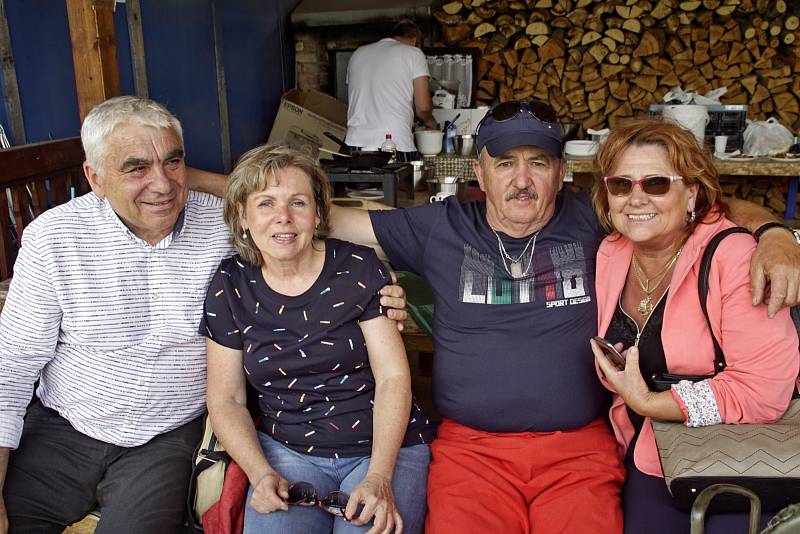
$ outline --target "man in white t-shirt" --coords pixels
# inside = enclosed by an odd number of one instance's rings
[[[429,89],[429,74],[425,54],[416,46],[422,42],[422,32],[416,24],[409,20],[402,20],[394,27],[391,37],[358,48],[350,59],[347,76],[349,101],[346,143],[353,147],[379,147],[383,142],[387,133],[391,133],[401,161],[417,153],[411,130],[415,115],[427,128],[438,128],[432,113],[432,104]]]

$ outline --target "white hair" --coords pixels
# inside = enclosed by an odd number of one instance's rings
[[[106,156],[106,138],[119,124],[128,124],[146,126],[157,128],[169,128],[177,134],[182,148],[183,142],[182,128],[178,119],[163,106],[155,101],[134,96],[122,96],[109,99],[93,107],[85,118],[81,128],[81,138],[83,147],[88,165],[96,170],[100,170]]]

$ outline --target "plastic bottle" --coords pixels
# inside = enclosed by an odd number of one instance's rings
[[[390,152],[392,155],[388,163],[392,163],[396,161],[397,154],[396,145],[392,138],[392,133],[387,133],[384,141],[381,146],[381,151]]]
[[[453,154],[455,151],[454,140],[457,134],[457,129],[456,124],[452,123],[448,125],[445,134],[445,153],[449,154]]]

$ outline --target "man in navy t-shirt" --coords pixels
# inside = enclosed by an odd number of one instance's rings
[[[434,294],[434,401],[444,420],[433,443],[428,493],[429,513],[425,532],[543,532],[621,532],[620,491],[624,476],[616,444],[603,418],[609,399],[596,376],[588,340],[596,331],[595,254],[602,235],[587,194],[561,190],[567,163],[561,160],[562,135],[553,110],[541,102],[507,102],[491,110],[479,126],[477,136],[479,159],[474,170],[487,201],[461,204],[454,198],[413,209],[369,212],[369,216],[342,209],[333,209],[333,232],[336,236],[380,247],[396,268],[412,271],[426,278]]]

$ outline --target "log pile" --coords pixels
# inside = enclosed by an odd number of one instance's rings
[[[729,87],[722,103],[750,105],[750,119],[777,115],[783,124],[795,131],[800,130],[800,0],[451,0],[434,9],[434,15],[440,23],[444,45],[480,49],[476,105],[487,105],[512,99],[537,98],[551,102],[563,122],[579,122],[585,128],[601,128],[647,111],[649,104],[660,103],[668,90],[677,87],[700,93],[722,86]]]
[[[741,198],[768,208],[777,218],[782,219],[786,211],[787,193],[789,189],[789,178],[733,176],[720,176],[720,184],[724,198]],[[795,205],[795,213],[800,213],[800,205]]]

